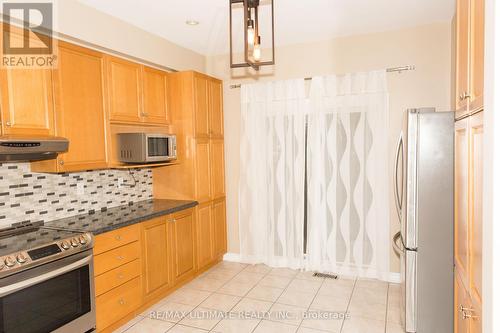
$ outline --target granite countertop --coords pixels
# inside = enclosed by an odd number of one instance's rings
[[[44,227],[59,229],[81,231],[90,232],[96,235],[115,230],[120,228],[138,223],[157,217],[166,215],[194,207],[198,205],[198,201],[182,200],[156,199],[147,200],[136,202],[95,212],[90,214],[83,214],[44,223]]]

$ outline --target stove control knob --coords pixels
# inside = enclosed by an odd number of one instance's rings
[[[21,264],[25,263],[27,260],[28,259],[24,256],[25,255],[21,253],[17,255],[17,261]]]
[[[72,247],[76,247],[79,246],[79,243],[77,238],[73,238],[72,240],[71,238],[71,245]]]
[[[68,250],[71,246],[70,242],[69,242],[65,240],[65,242],[64,240],[61,244],[61,246],[64,250]]]
[[[12,257],[6,257],[5,260],[5,265],[8,267],[13,267],[16,263],[15,259]]]
[[[83,245],[84,245],[88,242],[87,241],[86,237],[82,235],[82,236],[79,237],[79,243]]]

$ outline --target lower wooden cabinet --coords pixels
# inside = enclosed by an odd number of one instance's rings
[[[144,223],[142,225],[143,262],[144,290],[146,297],[161,287],[169,287],[172,281],[170,271],[170,255],[171,255],[169,247],[170,243],[170,236],[168,231],[167,220],[164,216]]]
[[[187,209],[170,215],[164,216],[96,236],[94,248],[94,266],[97,324],[97,332],[111,332],[126,321],[141,313],[149,306],[219,261],[226,250],[225,207],[225,198],[203,204],[195,208]]]

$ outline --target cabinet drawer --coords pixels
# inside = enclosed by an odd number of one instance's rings
[[[138,259],[133,261],[102,274],[95,278],[95,292],[96,296],[98,296],[113,289],[134,278],[140,276],[140,264]]]
[[[126,245],[98,255],[94,259],[94,275],[97,276],[138,258],[140,251],[139,242],[135,242]]]
[[[138,240],[140,236],[139,228],[138,224],[123,228],[110,232],[99,235],[95,237],[94,251],[94,255],[96,255],[113,249],[124,245]]]
[[[100,331],[114,323],[138,308],[141,304],[142,301],[141,297],[140,278],[136,278],[96,298],[96,310],[97,330]]]

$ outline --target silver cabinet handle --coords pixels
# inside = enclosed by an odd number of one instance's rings
[[[402,153],[404,153],[403,150],[403,133],[401,133],[398,142],[395,156],[394,165],[393,177],[394,187],[394,195],[397,212],[400,223],[402,223],[402,199],[399,192],[398,180],[399,158]]]
[[[7,121],[6,124],[7,127],[10,127],[11,126],[11,122],[9,121]]]
[[[399,241],[401,238],[401,232],[397,232],[393,237],[393,240],[392,245],[394,250],[398,256],[400,256],[404,254],[404,250],[399,245],[398,239]]]

